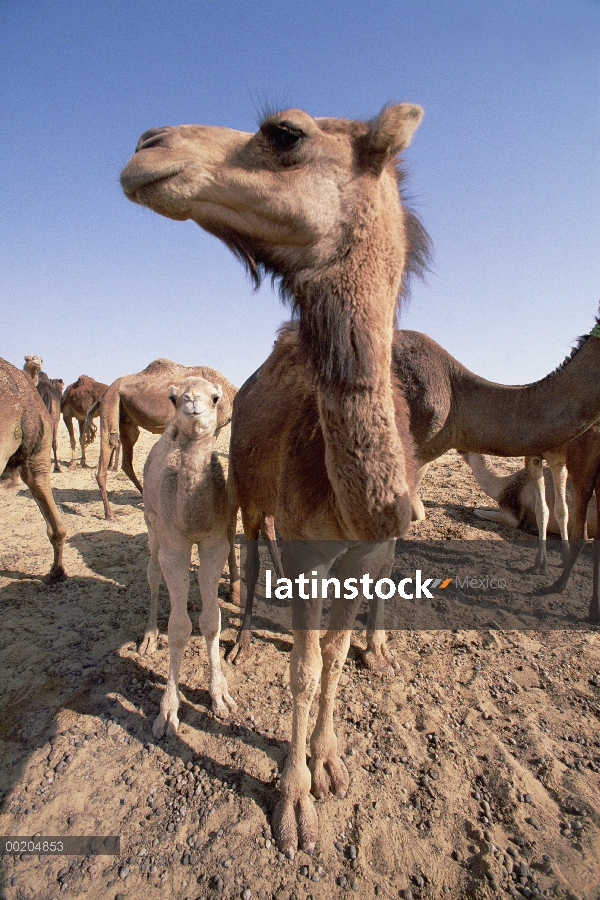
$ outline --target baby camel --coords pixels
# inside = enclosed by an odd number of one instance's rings
[[[213,449],[218,413],[217,406],[224,390],[201,377],[190,377],[176,387],[172,385],[168,394],[176,410],[163,435],[151,450],[145,465],[143,491],[145,515],[149,536],[150,558],[147,572],[151,595],[151,605],[148,625],[140,650],[142,654],[154,652],[157,640],[157,600],[162,571],[169,592],[171,607],[168,629],[170,663],[167,684],[153,728],[155,737],[176,733],[179,723],[178,717],[179,699],[178,684],[180,667],[185,647],[192,631],[192,624],[187,612],[192,544],[197,544],[200,562],[198,578],[202,604],[199,626],[206,642],[209,664],[209,689],[214,713],[224,717],[236,708],[221,670],[219,651],[220,611],[217,595],[219,580],[230,549],[227,534],[227,491],[222,465]]]

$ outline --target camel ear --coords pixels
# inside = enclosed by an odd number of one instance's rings
[[[175,407],[177,404],[177,387],[171,384],[168,390],[168,395],[170,400]]]
[[[227,396],[223,393],[217,405],[217,430],[219,430],[225,426],[231,421],[232,415],[232,406]],[[216,385],[217,389],[222,392],[222,385]]]
[[[368,131],[361,141],[360,163],[362,167],[376,174],[380,174],[387,163],[409,146],[414,132],[419,125],[423,116],[423,110],[420,106],[404,103],[384,107],[377,117],[370,122]]]

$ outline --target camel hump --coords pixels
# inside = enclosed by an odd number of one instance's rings
[[[158,358],[150,363],[143,371],[141,374],[148,374],[180,368],[178,364],[171,360],[164,358]]]

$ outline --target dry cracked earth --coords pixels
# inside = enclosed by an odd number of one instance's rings
[[[399,664],[395,677],[374,676],[361,663],[364,633],[356,633],[342,677],[335,719],[340,745],[352,779],[346,799],[319,801],[320,838],[315,855],[286,859],[274,845],[268,824],[291,727],[291,699],[288,682],[289,635],[282,629],[258,629],[251,658],[238,667],[223,665],[239,711],[229,722],[214,719],[206,687],[207,657],[197,624],[199,598],[194,581],[189,595],[195,626],[181,670],[182,724],[176,737],[155,741],[151,728],[166,679],[168,597],[161,587],[159,649],[153,658],[139,657],[136,648],[144,631],[149,599],[145,576],[147,548],[141,499],[123,473],[108,475],[118,523],[105,522],[92,468],[52,474],[52,485],[69,533],[65,556],[69,580],[49,589],[41,581],[52,557],[40,514],[24,486],[0,493],[1,708],[0,727],[0,833],[25,836],[120,835],[119,856],[55,856],[35,851],[2,858],[0,896],[9,900],[183,898],[322,900],[326,898],[548,898],[598,900],[600,893],[600,647],[597,629],[572,626],[585,613],[591,583],[584,559],[569,590],[559,597],[544,598],[547,628],[520,630],[502,610],[486,608],[446,627],[392,632],[389,642]],[[510,542],[515,532],[476,520],[472,507],[487,502],[457,454],[449,453],[433,466],[422,489],[429,519],[413,526],[411,538]],[[222,580],[223,649],[231,645],[240,614],[227,601],[227,583]],[[532,603],[535,587],[549,578],[522,574],[520,603]],[[143,433],[136,449],[137,472],[155,438]],[[60,459],[70,459],[66,432],[61,424]],[[225,459],[228,435],[222,434],[220,449]],[[500,463],[506,471],[519,465],[517,460]]]

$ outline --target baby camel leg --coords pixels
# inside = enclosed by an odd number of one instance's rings
[[[162,574],[158,558],[159,550],[158,537],[148,523],[148,532],[150,555],[147,570],[147,578],[150,589],[151,598],[148,622],[144,636],[139,649],[140,655],[151,655],[156,651],[158,638],[157,615],[157,609],[159,590],[162,579]]]
[[[156,738],[160,738],[166,730],[169,735],[177,733],[179,722],[177,714],[179,706],[178,682],[181,663],[185,647],[192,631],[192,624],[187,611],[187,603],[189,591],[189,568],[191,557],[191,546],[182,542],[177,549],[160,549],[158,554],[160,566],[169,592],[171,610],[168,626],[168,636],[170,656],[169,670],[166,689],[161,700],[160,711],[153,725],[153,732]]]
[[[534,574],[548,574],[547,562],[546,538],[549,513],[545,497],[545,483],[543,473],[543,459],[539,457],[530,457],[525,459],[535,490],[535,505],[536,521],[538,529],[538,549],[534,563],[528,571]]]
[[[229,542],[225,534],[219,541],[211,546],[206,539],[198,544],[199,562],[198,580],[202,604],[202,611],[199,618],[199,625],[206,644],[209,663],[209,691],[212,701],[212,709],[216,715],[225,718],[237,708],[235,703],[229,693],[226,679],[222,672],[219,651],[219,641],[221,625],[221,616],[218,598],[218,585],[229,551]]]

